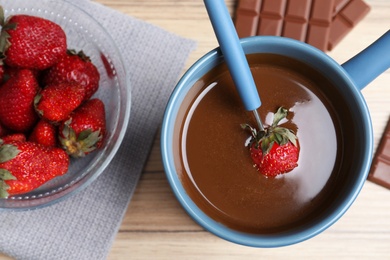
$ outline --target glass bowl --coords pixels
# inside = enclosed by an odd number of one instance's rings
[[[34,191],[0,200],[0,211],[13,210],[24,210],[37,208],[50,205],[74,194],[87,186],[99,176],[111,161],[118,149],[124,137],[129,119],[131,106],[129,80],[119,51],[113,40],[108,33],[93,17],[74,5],[64,0],[36,0],[32,1],[18,0],[6,1],[0,0],[0,4],[3,6],[6,18],[14,14],[25,14],[42,17],[61,25],[67,36],[68,49],[83,50],[91,59],[100,72],[100,82],[99,89],[94,96],[101,99],[105,103],[106,113],[107,135],[103,147],[80,159],[72,159],[67,173],[48,182]]]

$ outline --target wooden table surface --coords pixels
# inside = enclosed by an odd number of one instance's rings
[[[265,249],[240,246],[223,240],[207,232],[193,221],[185,212],[175,198],[166,179],[160,155],[159,136],[157,135],[147,163],[108,256],[108,260],[123,259],[259,259],[263,257],[267,259],[304,259],[317,257],[323,259],[390,259],[390,191],[371,182],[367,182],[356,201],[349,210],[338,222],[316,237],[296,245],[281,248]],[[202,1],[197,0],[98,0],[96,1],[131,16],[153,24],[181,36],[197,41],[197,49],[190,54],[186,68],[211,49],[216,47],[217,43]],[[367,46],[390,28],[390,0],[364,0],[372,7],[370,12],[329,55],[341,64]],[[362,91],[371,113],[376,147],[390,114],[390,70],[388,70]],[[233,15],[237,0],[227,0],[226,2]]]

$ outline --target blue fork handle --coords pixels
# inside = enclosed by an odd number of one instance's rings
[[[251,72],[246,58],[231,18],[226,6],[223,0],[203,0],[207,11],[221,50],[233,80],[246,110],[250,111],[255,110],[260,107],[261,103],[259,95]]]
[[[390,68],[390,30],[383,35],[365,49],[353,57],[342,65],[354,82],[356,87],[361,90],[377,77],[385,71]]]

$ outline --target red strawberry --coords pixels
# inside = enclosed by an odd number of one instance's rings
[[[67,45],[65,32],[63,30],[60,26],[53,22],[43,18],[21,14],[9,17],[8,21],[2,23],[2,28],[1,35],[3,44],[1,52],[5,57],[4,62],[10,66],[22,68],[36,69],[43,70],[53,65],[58,62],[60,58],[66,54]]]
[[[5,63],[4,67],[4,71],[3,80],[4,83],[16,75],[17,75],[18,71],[21,70],[20,68],[7,66]],[[30,69],[37,80],[39,83],[39,80],[41,72],[40,70]]]
[[[11,134],[1,137],[1,139],[4,143],[8,143],[14,141],[19,141],[23,142],[26,141],[26,136],[22,133],[13,133],[15,134]]]
[[[252,135],[250,146],[250,153],[252,159],[260,173],[268,177],[272,177],[289,172],[299,165],[296,163],[298,162],[300,147],[296,135],[289,129],[279,126],[278,123],[287,116],[287,109],[280,107],[274,117],[272,125],[263,131],[257,132],[257,130],[248,125],[243,125],[244,128],[250,128]]]
[[[100,147],[106,134],[106,129],[105,110],[104,103],[99,99],[90,99],[74,111],[67,120],[60,125],[59,132],[60,142],[62,146],[67,152],[69,154],[74,157],[82,157]]]
[[[30,142],[13,141],[9,143],[3,143],[0,147],[0,198],[6,198],[11,195],[20,194],[25,193],[37,188],[46,182],[57,176],[63,175],[67,172],[69,164],[69,157],[61,148],[53,148]]]
[[[52,122],[58,122],[65,120],[70,114],[74,110],[81,104],[84,99],[85,91],[80,85],[76,83],[63,82],[54,85],[50,85],[44,88],[35,98],[34,103],[35,109],[41,117],[46,119]]]
[[[54,125],[43,119],[41,119],[35,126],[30,135],[28,139],[29,141],[41,144],[47,146],[51,147],[55,147],[57,144],[57,129]]]
[[[34,109],[34,98],[38,92],[39,88],[38,83],[31,70],[24,69],[19,71],[5,83],[0,89],[0,122],[6,127],[17,132],[25,132],[31,129],[37,121],[38,117]]]
[[[59,62],[49,69],[43,78],[43,82],[47,85],[57,84],[61,82],[75,82],[79,84],[85,88],[86,93],[84,101],[90,99],[93,94],[97,91],[99,85],[100,75],[97,69],[88,56],[87,56],[81,51],[77,53],[73,50],[68,50],[67,55],[62,58]]]

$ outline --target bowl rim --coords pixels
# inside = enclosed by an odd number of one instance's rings
[[[347,83],[352,98],[358,104],[360,111],[356,111],[361,117],[364,127],[362,135],[366,141],[361,156],[367,159],[360,163],[359,167],[360,171],[354,183],[350,193],[344,198],[340,206],[334,211],[326,216],[323,220],[309,226],[303,226],[299,229],[288,231],[283,233],[260,235],[245,233],[233,230],[215,221],[200,210],[187,194],[180,180],[176,171],[173,157],[172,140],[175,119],[181,102],[188,91],[196,81],[198,72],[217,65],[223,61],[223,57],[219,47],[216,48],[207,53],[194,63],[185,73],[179,81],[171,95],[165,111],[161,131],[161,150],[163,166],[170,186],[175,196],[188,214],[201,226],[218,237],[237,244],[254,247],[260,247],[264,248],[273,247],[280,247],[295,244],[304,241],[321,233],[335,223],[349,208],[355,200],[360,192],[367,178],[371,163],[371,158],[373,151],[373,133],[370,115],[367,105],[361,93],[354,85],[353,81],[341,66],[325,53],[305,43],[295,40],[287,38],[275,36],[255,36],[239,39],[245,50],[245,53],[250,53],[249,49],[255,45],[268,46],[272,49],[272,44],[276,48],[284,48],[289,51],[293,48],[298,51],[303,52],[318,59],[322,59],[329,69],[335,70],[342,80]]]

